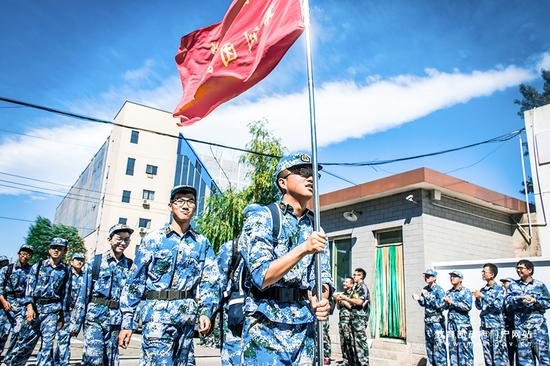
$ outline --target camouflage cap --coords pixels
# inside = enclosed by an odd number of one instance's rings
[[[275,169],[274,176],[276,182],[280,173],[285,170],[295,166],[308,165],[312,165],[312,160],[309,154],[299,152],[294,154],[288,155],[281,158],[277,165]],[[322,166],[318,164],[318,170],[322,170]]]
[[[109,230],[108,236],[109,240],[113,235],[118,232],[125,231],[129,233],[131,235],[134,231],[133,229],[124,224],[114,224]]]
[[[424,272],[423,273],[424,275],[433,276],[433,277],[437,277],[437,271],[433,270],[435,269],[429,268]]]
[[[83,253],[75,253],[71,256],[71,260],[85,260],[85,257]]]
[[[197,196],[197,192],[195,187],[188,185],[178,185],[174,187],[173,187],[170,194],[170,201],[171,203],[174,199],[176,194],[179,193],[191,193],[195,196],[195,200]]]
[[[455,270],[450,272],[449,271],[449,275],[453,277],[454,275],[454,277],[458,277],[462,279],[464,278],[464,276],[462,272]]]
[[[0,262],[7,262],[5,261],[9,262],[9,260],[7,256],[3,255],[1,255],[0,258]]]
[[[53,238],[50,243],[49,246],[58,246],[65,247],[65,249],[68,245],[68,241],[66,239],[60,238]]]
[[[32,254],[34,253],[34,250],[32,246],[25,244],[23,244],[19,249],[19,251],[17,252],[24,251],[28,252]]]
[[[500,282],[511,282],[516,281],[511,277],[507,277],[500,279]]]

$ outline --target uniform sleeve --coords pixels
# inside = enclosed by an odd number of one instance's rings
[[[220,284],[219,288],[220,296],[220,302],[224,292],[227,288],[229,280],[229,273],[232,260],[233,252],[233,241],[228,241],[222,245],[219,252],[217,261],[220,274]]]
[[[7,270],[9,266],[9,265],[0,269],[0,296],[6,297],[5,293],[6,291],[4,284],[6,280]]]
[[[497,314],[503,311],[505,298],[504,290],[501,288],[499,288],[494,291],[489,291],[487,296],[482,299],[484,307],[486,311],[493,314]]]
[[[512,310],[516,310],[520,309],[524,306],[522,297],[523,295],[521,291],[521,289],[519,285],[513,282],[509,285],[508,293],[505,299],[506,303],[506,306]]]
[[[199,299],[199,314],[211,318],[214,310],[218,306],[220,299],[220,273],[215,254],[208,240],[205,237],[206,254],[204,266],[199,284],[198,294],[200,294]]]
[[[120,307],[122,315],[122,329],[137,329],[137,324],[134,315],[136,309],[144,295],[145,291],[147,276],[147,268],[152,259],[153,251],[152,240],[146,237],[143,243],[139,248],[129,277],[122,291],[120,302]]]
[[[71,317],[70,332],[75,333],[79,332],[80,329],[84,320],[85,314],[90,293],[92,289],[92,270],[93,264],[94,259],[86,264],[83,271],[81,282],[74,308],[72,312]]]
[[[328,285],[330,289],[330,293],[334,292],[334,288],[335,289],[331,274],[330,262],[329,251],[330,245],[328,239],[325,245],[324,252],[318,255],[321,261],[321,283]],[[311,289],[314,289],[316,284],[315,277],[315,265],[312,265],[309,274],[309,284]]]
[[[537,300],[535,304],[533,304],[535,308],[539,310],[544,311],[550,308],[550,294],[545,284],[544,283],[540,283],[538,287],[537,292],[533,297]]]
[[[38,268],[38,262],[31,267],[31,268],[27,277],[27,282],[25,294],[24,303],[26,305],[33,302],[34,289],[36,285],[36,279],[37,277],[36,272]]]
[[[472,306],[472,296],[471,291],[467,290],[465,291],[461,291],[459,294],[449,306],[450,309],[458,309],[458,310],[467,312],[471,310]]]
[[[429,306],[439,311],[444,309],[446,307],[446,303],[443,300],[445,296],[445,293],[442,288],[438,287],[437,287],[431,292],[432,296],[431,296],[425,300],[426,302],[426,306]]]
[[[262,289],[266,274],[271,262],[275,259],[272,238],[272,228],[271,219],[265,208],[258,205],[250,205],[245,211],[246,219],[243,228],[243,232],[239,243],[244,261],[251,275],[252,282],[257,288]]]

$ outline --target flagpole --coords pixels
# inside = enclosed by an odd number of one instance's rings
[[[309,0],[303,0],[302,7],[304,18],[306,42],[307,74],[307,78],[309,102],[309,115],[311,138],[312,166],[313,172],[314,194],[314,231],[320,231],[320,204],[318,188],[318,170],[317,147],[316,119],[315,116],[315,103],[313,73],[311,36],[311,28],[309,8]],[[322,298],[321,265],[321,259],[319,254],[315,254],[315,273],[316,295],[319,302]],[[319,366],[323,365],[323,321],[317,321],[317,363]]]

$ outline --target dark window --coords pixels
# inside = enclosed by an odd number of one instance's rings
[[[118,223],[124,225],[128,224],[127,223],[127,218],[121,217],[119,217]]]
[[[133,176],[134,172],[135,163],[135,159],[133,158],[128,158],[127,163],[126,171],[126,175],[128,175]]]
[[[344,239],[331,240],[331,249],[330,254],[332,266],[332,270],[334,282],[337,291],[343,291],[343,287],[342,284],[346,276],[350,276],[352,273],[351,260],[352,246],[352,242],[351,238],[342,238]]]
[[[146,169],[146,174],[151,175],[157,175],[157,166],[147,164]]]
[[[155,192],[153,191],[147,190],[143,190],[143,193],[142,198],[145,199],[150,200],[154,200],[154,196]]]
[[[151,219],[139,218],[139,222],[138,227],[143,228],[150,229],[151,223]]]
[[[135,130],[132,130],[131,133],[131,137],[130,142],[134,144],[137,144],[139,139],[139,132]]]
[[[130,199],[131,191],[123,190],[122,197],[122,202],[129,203],[130,201]]]

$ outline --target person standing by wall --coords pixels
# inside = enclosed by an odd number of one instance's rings
[[[447,330],[449,345],[449,357],[451,366],[473,366],[474,354],[473,356],[472,328],[469,313],[472,307],[472,292],[462,285],[463,275],[460,271],[453,271],[449,273],[450,277],[450,281],[453,287],[448,290],[444,299],[448,313],[448,319]]]
[[[337,302],[337,306],[339,310],[339,328],[341,351],[345,366],[352,366],[356,364],[355,355],[353,345],[353,339],[351,319],[351,314],[352,304],[344,298],[351,298],[354,282],[352,277],[348,275],[343,282],[343,286],[344,292],[335,296]]]

